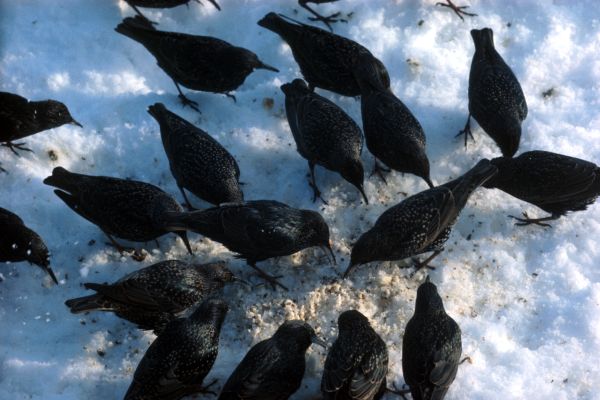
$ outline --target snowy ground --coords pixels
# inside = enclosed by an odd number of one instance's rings
[[[300,75],[288,47],[276,35],[255,25],[269,10],[304,19],[309,15],[291,0],[263,1],[220,0],[222,13],[208,4],[145,12],[161,29],[213,35],[253,50],[266,62],[280,68],[281,74],[257,70],[236,93],[237,103],[221,95],[190,92],[190,97],[200,103],[202,115],[178,105],[174,86],[145,49],[112,29],[133,10],[118,0],[0,0],[0,90],[15,92],[32,99],[54,98],[65,102],[84,127],[66,126],[26,139],[35,152],[18,158],[0,148],[0,161],[10,174],[0,175],[0,205],[16,212],[47,241],[61,285],[53,287],[40,270],[21,263],[0,266],[0,399],[121,399],[138,362],[154,337],[109,314],[70,315],[63,300],[85,294],[82,281],[110,282],[135,269],[171,257],[202,262],[226,258],[235,272],[254,281],[248,268],[221,246],[193,235],[194,259],[187,255],[180,241],[166,235],[142,265],[106,247],[101,232],[68,209],[41,181],[58,165],[80,172],[133,178],[154,183],[180,198],[163,151],[157,123],[146,113],[147,106],[159,101],[215,136],[239,161],[246,199],[276,199],[297,207],[320,210],[330,225],[339,263],[332,267],[317,249],[263,264],[268,271],[285,274],[284,284],[294,289],[286,292],[231,286],[224,291],[232,307],[224,325],[219,356],[208,379],[219,378],[221,385],[251,345],[271,335],[284,318],[304,318],[331,344],[335,338],[338,313],[354,307],[366,314],[390,347],[389,381],[402,385],[401,344],[404,327],[413,310],[416,290],[423,276],[410,277],[391,263],[359,267],[349,281],[339,281],[352,244],[386,208],[427,187],[419,178],[392,173],[387,187],[374,177],[365,182],[371,205],[362,205],[356,190],[333,173],[317,168],[317,179],[330,205],[312,204],[306,162],[297,154],[285,118],[280,85]],[[431,276],[444,297],[446,308],[462,327],[464,352],[473,362],[461,365],[448,399],[600,398],[600,272],[597,261],[600,250],[600,205],[559,220],[552,229],[516,228],[506,216],[526,210],[537,216],[543,212],[499,192],[481,190],[471,198]],[[353,13],[348,24],[337,24],[334,31],[363,43],[389,67],[394,92],[408,105],[426,130],[433,180],[438,184],[458,175],[481,158],[498,156],[497,147],[478,127],[475,131],[477,142],[466,150],[455,136],[467,117],[467,84],[473,46],[468,30],[488,26],[494,30],[497,48],[519,78],[530,106],[520,150],[545,149],[600,162],[600,3],[532,0],[525,2],[471,1],[471,9],[480,16],[460,21],[449,9],[435,6],[435,1],[345,0],[318,8],[324,13],[340,10]],[[316,399],[325,353],[318,348],[309,350],[304,384],[293,399]],[[360,102],[322,91],[360,122]],[[374,160],[365,150],[363,160],[369,171]],[[553,88],[553,96],[541,95]]]

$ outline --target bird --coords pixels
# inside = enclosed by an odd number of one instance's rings
[[[331,91],[346,96],[357,96],[361,94],[360,88],[354,76],[355,69],[361,58],[370,57],[374,59],[373,65],[377,65],[377,73],[387,89],[390,84],[389,75],[383,63],[372,55],[369,50],[354,41],[318,28],[301,23],[285,16],[270,12],[258,22],[258,25],[276,33],[290,46],[293,55],[311,91],[316,87]]]
[[[307,5],[310,3],[319,4],[338,2],[340,0],[298,0],[298,4],[309,12],[315,16],[307,18],[312,21],[320,21],[324,23],[332,33],[333,30],[330,23],[343,22],[348,23],[347,19],[339,18],[342,12],[337,12],[330,15],[326,17],[321,15]]]
[[[271,338],[261,341],[251,348],[226,382],[218,398],[220,400],[286,400],[299,389],[305,370],[305,354],[311,343],[326,347],[326,343],[317,337],[312,327],[306,322],[299,320],[288,320],[282,324]]]
[[[156,30],[149,22],[140,17],[126,18],[116,27],[116,31],[140,43],[156,58],[158,66],[172,79],[178,91],[181,102],[199,111],[197,102],[188,99],[181,90],[180,84],[192,90],[226,94],[236,100],[229,92],[238,88],[255,69],[263,69],[279,72],[276,68],[263,63],[256,54],[246,49],[234,46],[227,42],[217,38]]]
[[[470,70],[468,94],[469,100],[469,115],[465,127],[457,136],[464,135],[466,147],[468,136],[472,137],[470,119],[472,115],[482,128],[496,143],[505,157],[512,157],[518,150],[521,134],[521,125],[527,116],[528,110],[525,97],[518,81],[512,70],[505,62],[495,48],[493,40],[493,31],[489,28],[484,28],[480,30],[472,29],[471,33],[475,46],[475,51]]]
[[[94,290],[96,294],[67,300],[65,304],[73,314],[92,311],[109,311],[137,325],[142,330],[153,330],[157,335],[163,330],[167,323],[181,315],[188,309],[223,288],[226,283],[232,282],[237,279],[227,267],[224,262],[217,262],[205,264],[189,264],[183,261],[175,260],[166,260],[130,273],[112,284],[85,283],[84,288]]]
[[[15,155],[19,155],[17,150],[33,152],[30,148],[25,147],[25,143],[14,143],[14,141],[27,137],[46,130],[58,127],[70,123],[81,127],[83,126],[72,117],[67,107],[62,103],[55,100],[34,101],[30,101],[23,97],[16,94],[5,92],[0,92],[0,125],[2,128],[0,131],[0,145],[9,148]],[[6,171],[0,167],[0,170]]]
[[[350,263],[344,274],[344,279],[358,265],[376,261],[391,261],[400,260],[428,252],[434,253],[422,262],[415,261],[415,266],[419,269],[428,266],[429,262],[443,251],[443,246],[449,237],[452,227],[473,191],[483,183],[497,173],[497,169],[488,159],[482,159],[470,170],[460,177],[444,184],[421,192],[407,198],[403,201],[385,211],[378,219],[370,230],[362,234],[352,249]]]
[[[447,3],[437,2],[436,5],[437,5],[449,8],[463,21],[464,21],[464,16],[462,15],[474,17],[472,16],[477,16],[478,14],[466,12],[465,9],[470,7],[468,6],[458,6],[454,4],[452,0],[445,0],[446,2]]]
[[[434,186],[430,178],[430,165],[426,153],[426,139],[425,134],[419,122],[401,100],[393,94],[391,90],[385,87],[385,83],[380,81],[372,65],[373,61],[371,57],[367,57],[359,63],[355,75],[361,88],[361,112],[366,143],[369,150],[375,157],[375,167],[372,174],[378,174],[386,184],[386,181],[382,173],[388,169],[379,165],[377,159],[381,160],[385,165],[397,171],[411,173],[421,177],[432,189]]]
[[[231,203],[192,212],[169,213],[167,216],[169,228],[175,230],[188,230],[198,233],[224,245],[231,251],[237,253],[237,258],[242,258],[264,279],[274,287],[279,286],[285,290],[289,289],[277,281],[277,277],[271,276],[258,267],[256,263],[270,258],[290,255],[309,247],[317,246],[328,249],[335,263],[335,257],[331,248],[328,225],[318,212],[293,208],[280,202],[269,200],[258,200],[241,203]]]
[[[216,205],[223,203],[238,203],[243,201],[243,195],[239,181],[240,172],[237,162],[227,150],[207,133],[170,111],[161,103],[157,103],[149,107],[148,112],[159,123],[163,145],[169,161],[172,173],[189,209],[193,208],[185,192],[186,188],[199,198]]]
[[[19,216],[8,210],[0,207],[0,262],[14,262],[27,261],[38,266],[47,273],[55,284],[59,283],[53,271],[50,267],[50,256],[48,248],[41,237],[35,232],[26,226],[23,221]]]
[[[363,189],[364,177],[364,171],[360,157],[363,143],[362,134],[359,126],[337,105],[325,98],[311,91],[303,80],[297,78],[290,83],[282,84],[281,89],[285,95],[285,107],[289,125],[297,146],[297,151],[308,161],[311,177],[310,185],[313,189],[313,202],[319,197],[326,205],[316,184],[314,169],[316,163],[339,174],[358,189],[367,205],[369,201]]]
[[[386,391],[386,377],[388,369],[388,352],[386,344],[378,334],[374,331],[366,317],[358,311],[354,310],[343,311],[338,318],[339,335],[330,349],[326,359],[321,382],[321,390],[324,400],[380,400]]]
[[[137,7],[148,8],[173,8],[184,4],[188,5],[191,0],[125,0],[126,3],[135,10],[136,13],[141,17],[149,21],[140,11]],[[220,11],[221,9],[218,3],[214,0],[207,0],[216,8]],[[196,0],[197,2],[201,4],[201,0]]]
[[[515,225],[522,226],[532,224],[548,227],[551,226],[543,221],[555,220],[571,211],[582,211],[595,202],[600,193],[600,168],[594,163],[580,159],[556,153],[536,150],[523,153],[514,158],[496,158],[490,161],[498,168],[498,174],[482,185],[487,188],[497,188],[517,198],[532,204],[551,214],[550,216],[534,219],[529,218],[527,213],[523,213],[524,218],[511,217],[518,221]]]
[[[134,374],[133,380],[123,400],[178,400],[186,396],[196,393],[213,393],[208,388],[216,382],[203,386],[203,380],[210,371],[217,357],[220,331],[229,307],[223,300],[210,298],[206,300],[187,318],[179,318],[169,323],[148,349],[138,365]]]
[[[154,185],[134,180],[127,180],[103,176],[95,176],[72,173],[61,167],[55,167],[50,176],[43,181],[44,184],[58,188],[54,193],[74,211],[81,216],[99,227],[118,251],[122,253],[127,250],[115,241],[113,236],[135,242],[144,242],[156,239],[169,232],[174,232],[182,239],[189,253],[193,254],[185,230],[170,230],[166,225],[165,217],[168,212],[179,212],[184,210],[181,206],[173,197]],[[144,258],[135,250],[134,258],[140,261]]]
[[[445,312],[443,303],[435,285],[428,278],[418,289],[414,315],[408,322],[405,329],[402,345],[402,365],[403,375],[414,400],[442,400],[456,376],[462,350],[460,329],[457,323]]]

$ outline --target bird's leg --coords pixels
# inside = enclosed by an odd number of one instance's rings
[[[201,113],[198,107],[198,103],[186,97],[181,90],[179,85],[176,81],[172,81],[174,82],[179,93],[179,98],[184,107],[189,106],[193,109],[199,113]]]
[[[463,130],[462,130],[454,137],[457,137],[461,135],[464,135],[465,141],[465,147],[467,147],[468,136],[469,138],[469,135],[474,142],[474,138],[472,134],[470,126],[470,122],[471,114],[469,114],[466,124]]]
[[[134,248],[130,248],[124,247],[117,242],[116,242],[114,238],[106,232],[103,231],[110,241],[110,243],[106,243],[106,244],[115,248],[120,254],[127,253],[132,253],[131,255],[132,259],[142,262],[145,259],[146,255]]]
[[[2,168],[1,163],[0,166],[0,172],[3,172],[8,174],[9,173],[5,170],[7,169]]]
[[[143,14],[141,12],[135,5],[131,4],[129,4],[135,11],[138,15],[149,23],[153,25],[157,25],[159,23],[150,20]]]
[[[324,204],[328,205],[327,201],[325,201],[321,195],[321,193],[316,184],[316,181],[314,171],[315,164],[309,161],[309,167],[311,176],[311,180],[309,181],[309,185],[313,190],[313,202],[316,202],[317,197],[318,198],[322,200]]]
[[[235,95],[232,94],[228,92],[226,93],[224,93],[227,97],[233,99],[234,103],[237,103],[237,99],[236,99]]]
[[[205,386],[201,386],[198,391],[199,393],[206,394],[210,394],[214,396],[217,396],[217,393],[209,389],[212,386],[218,382],[218,379],[214,379],[211,383]]]
[[[378,163],[378,161],[376,157],[374,167],[370,175],[370,177],[376,174],[381,178],[383,182],[387,185],[387,182],[383,174],[384,173],[388,173],[392,170],[390,169],[385,167]]]
[[[404,400],[408,400],[405,395],[411,393],[410,389],[398,389],[395,383],[395,381],[392,385],[394,389],[386,388],[386,391],[397,395],[402,397]],[[403,387],[405,386],[404,384]]]
[[[189,211],[193,211],[196,210],[191,204],[187,196],[183,187],[181,186],[179,186],[179,188],[184,198],[184,200]]]
[[[464,9],[469,8],[469,6],[457,6],[451,1],[453,0],[446,0],[446,3],[437,2],[436,5],[438,5],[452,9],[459,18],[464,21],[463,15],[470,16],[477,16],[477,14],[465,12]]]
[[[553,214],[547,217],[534,219],[529,218],[528,214],[525,212],[522,213],[525,218],[520,218],[510,215],[508,216],[519,221],[514,224],[520,226],[525,226],[533,224],[544,227],[553,227],[549,224],[543,222],[548,221],[556,220],[560,218],[560,214]]]
[[[468,356],[464,358],[459,362],[459,365],[463,364],[466,360],[467,361],[471,364],[472,364],[472,359]]]
[[[254,269],[260,276],[262,278],[271,284],[272,288],[276,290],[276,286],[280,286],[282,288],[287,291],[289,291],[289,289],[278,281],[279,278],[282,278],[282,276],[273,276],[268,274],[256,266],[254,262],[248,262],[248,265]]]
[[[33,150],[30,149],[26,147],[24,142],[20,143],[13,143],[9,141],[10,142],[2,143],[1,146],[6,147],[8,147],[15,155],[20,156],[15,149],[17,149],[23,151],[28,151],[33,153]]]
[[[429,269],[433,270],[436,268],[433,266],[429,266],[429,263],[437,256],[443,251],[441,250],[435,250],[431,256],[430,256],[426,259],[422,261],[418,261],[417,259],[413,259],[414,265],[416,269],[414,273],[413,274],[422,269],[423,268],[427,267]]]
[[[314,21],[320,21],[324,23],[328,27],[331,32],[334,32],[330,24],[338,22],[343,22],[347,23],[347,20],[341,18],[337,18],[342,14],[339,11],[329,16],[325,17],[319,14],[314,10],[307,5],[307,3],[313,3],[317,4],[330,3],[338,1],[339,0],[298,0],[299,5],[304,8],[316,17],[309,17],[309,20]]]

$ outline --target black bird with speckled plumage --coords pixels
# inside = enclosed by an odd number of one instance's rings
[[[387,89],[391,83],[385,66],[370,53],[366,48],[351,40],[319,28],[307,25],[272,12],[261,19],[257,24],[276,33],[291,47],[292,53],[305,79],[309,84],[311,90],[317,87],[347,96],[357,96],[361,94],[360,87],[354,75],[357,64],[361,58],[368,57],[373,59],[373,63],[380,80]]]
[[[31,151],[29,148],[24,147],[25,143],[13,143],[13,141],[21,139],[49,129],[56,128],[68,123],[72,123],[81,127],[81,124],[74,120],[66,106],[62,103],[54,100],[36,101],[29,101],[23,97],[12,93],[0,92],[0,142],[2,146],[7,147],[17,154],[16,150]]]
[[[329,228],[322,216],[317,212],[309,210],[296,209],[276,201],[260,200],[236,204],[224,204],[220,206],[192,212],[172,213],[168,216],[168,225],[170,229],[176,230],[185,229],[198,233],[222,244],[242,258],[265,279],[286,289],[286,287],[277,282],[275,278],[267,274],[256,266],[256,262],[262,261],[270,258],[290,255],[309,247],[317,246],[327,248],[332,255],[329,239]]]
[[[460,329],[456,322],[445,312],[442,300],[435,285],[429,281],[429,276],[424,284],[420,286],[417,292],[415,312],[407,324],[403,338],[402,353],[402,365],[404,379],[409,387],[414,400],[442,400],[456,376],[462,350]]]
[[[116,31],[142,44],[156,58],[158,66],[173,80],[179,92],[179,96],[183,103],[191,106],[197,110],[197,103],[186,98],[181,91],[180,84],[190,89],[201,91],[226,94],[242,85],[247,76],[256,69],[265,69],[278,72],[278,70],[262,62],[255,53],[243,48],[234,46],[227,42],[213,37],[192,35],[173,32],[159,31],[140,16],[133,18],[125,18],[122,23],[117,26]]]
[[[482,185],[487,188],[497,188],[517,198],[532,204],[551,214],[547,217],[535,219],[531,219],[524,213],[525,218],[517,218],[517,225],[527,225],[532,223],[544,226],[550,226],[542,222],[557,219],[571,211],[582,211],[595,202],[600,194],[600,168],[594,163],[573,157],[545,151],[530,151],[511,159],[505,158],[496,158],[491,161],[498,169],[498,174]]]
[[[22,219],[15,214],[5,209],[0,207],[0,262],[14,262],[27,261],[38,266],[47,273],[56,284],[58,284],[58,280],[49,265],[50,261],[48,248],[40,236],[25,225]]]
[[[318,339],[312,327],[304,321],[292,320],[283,323],[271,338],[264,340],[253,346],[231,375],[225,384],[218,399],[223,400],[286,400],[299,389],[305,370],[305,354],[309,346],[313,343],[326,347],[325,343]]]
[[[383,175],[384,168],[380,167],[377,161],[378,159],[390,168],[400,172],[414,174],[422,178],[430,187],[434,186],[430,178],[430,165],[426,153],[426,137],[421,125],[408,108],[390,90],[385,88],[384,83],[379,81],[377,75],[373,73],[372,60],[367,57],[359,66],[355,75],[361,87],[361,112],[367,148],[376,157],[374,173],[378,173],[385,182]]]
[[[173,8],[184,4],[188,5],[191,0],[125,0],[125,2],[131,6],[141,18],[147,19],[140,11],[137,7],[148,8]],[[220,11],[221,9],[218,3],[214,0],[207,0],[216,8]],[[202,2],[199,0],[195,0],[199,3]]]
[[[44,180],[44,184],[59,188],[53,192],[79,215],[96,225],[104,232],[119,251],[124,251],[123,247],[117,244],[112,236],[135,242],[145,242],[153,240],[169,232],[173,232],[180,236],[187,248],[188,252],[192,254],[185,230],[177,229],[170,229],[165,218],[168,212],[180,212],[184,210],[173,197],[154,185],[138,181],[101,176],[94,176],[72,173],[61,167],[55,167],[51,175]]]
[[[191,209],[192,207],[185,193],[186,188],[199,198],[216,205],[223,203],[243,201],[243,195],[239,182],[240,171],[237,162],[227,150],[206,132],[202,130],[170,111],[161,102],[149,107],[148,112],[159,122],[163,146],[169,160],[171,171],[186,202]]]
[[[425,267],[436,256],[443,251],[443,246],[449,237],[453,226],[471,194],[484,182],[497,173],[497,168],[491,164],[489,160],[483,158],[477,165],[460,177],[443,185],[421,192],[406,199],[397,205],[390,208],[381,215],[370,230],[362,234],[352,249],[350,263],[344,274],[346,278],[355,266],[375,261],[395,261],[418,255],[427,252],[435,252],[429,258],[415,265],[419,268]]]
[[[468,94],[469,98],[469,116],[464,131],[466,146],[468,135],[471,135],[470,126],[470,118],[472,115],[482,128],[497,144],[505,157],[512,157],[518,150],[521,134],[521,124],[527,115],[527,104],[521,87],[513,72],[495,49],[493,39],[493,32],[489,27],[479,30],[470,30],[475,46],[475,52],[471,65]]]
[[[212,385],[203,386],[203,380],[210,371],[217,357],[220,331],[228,309],[227,304],[221,300],[215,299],[208,299],[201,304],[190,317],[177,319],[169,323],[164,330],[150,346],[141,360],[134,374],[133,380],[123,400],[178,400],[189,395],[208,391],[208,387]]]
[[[297,150],[308,162],[311,175],[311,186],[314,192],[313,201],[320,197],[320,192],[316,184],[314,170],[315,164],[320,165],[328,169],[339,173],[347,181],[356,187],[362,195],[366,205],[368,201],[363,189],[364,171],[360,157],[363,143],[362,134],[358,125],[339,107],[327,99],[311,91],[303,80],[296,78],[293,82],[282,85],[281,89],[285,94],[285,105],[288,122],[297,146]]]
[[[388,369],[388,352],[386,344],[373,329],[365,316],[356,310],[350,310],[342,313],[338,319],[338,326],[339,332],[338,337],[331,348],[326,359],[321,384],[321,391],[325,400],[380,400],[386,391],[386,377]]]
[[[113,284],[84,283],[85,288],[97,291],[93,295],[67,300],[65,303],[72,313],[79,313],[93,311],[108,311],[113,312],[118,316],[135,324],[141,329],[152,330],[157,334],[161,332],[167,323],[181,315],[184,311],[200,302],[222,288],[227,283],[234,281],[235,277],[223,262],[204,264],[189,264],[185,262],[176,260],[166,260],[130,273]]]

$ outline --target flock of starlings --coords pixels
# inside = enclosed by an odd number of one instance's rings
[[[515,158],[528,108],[519,82],[494,47],[492,31],[488,28],[471,31],[475,47],[469,80],[469,113],[500,148],[503,156],[492,160],[483,159],[458,179],[436,186],[430,178],[424,130],[408,108],[392,92],[386,67],[365,48],[354,41],[275,13],[269,13],[257,24],[278,34],[290,47],[305,80],[298,79],[282,85],[288,122],[299,153],[308,161],[314,198],[323,200],[314,176],[315,164],[336,172],[358,189],[366,204],[369,199],[363,188],[364,172],[360,157],[363,140],[361,129],[338,105],[314,92],[316,87],[347,96],[360,96],[363,128],[368,149],[376,158],[374,171],[385,181],[383,173],[391,169],[420,176],[430,187],[387,210],[355,243],[344,278],[357,266],[374,261],[399,260],[433,251],[429,258],[414,265],[423,268],[440,252],[470,194],[479,187],[496,188],[551,213],[543,219],[517,218],[517,225],[535,224],[549,226],[546,222],[572,211],[583,210],[600,195],[600,170],[592,162],[544,151],[528,151]],[[146,243],[170,232],[177,233],[192,254],[186,231],[196,232],[222,244],[242,258],[274,287],[288,288],[255,265],[259,261],[291,254],[312,246],[322,246],[335,259],[330,245],[328,225],[316,211],[296,209],[273,200],[244,201],[236,160],[211,136],[158,103],[147,108],[150,115],[157,121],[173,175],[189,210],[185,211],[176,199],[150,183],[74,173],[58,166],[45,181],[72,210],[99,227],[120,252],[131,252],[134,259],[141,260],[145,254],[119,245],[114,238]],[[192,393],[214,393],[203,382],[217,356],[220,329],[228,309],[227,303],[212,296],[227,283],[238,280],[222,262],[198,265],[170,259],[130,273],[113,284],[85,283],[97,293],[65,302],[72,312],[108,311],[158,335],[141,360],[125,399],[179,399]],[[387,389],[388,355],[386,345],[362,314],[354,310],[345,311],[338,318],[339,335],[328,352],[320,388],[325,399],[380,399],[387,390],[403,396],[410,391],[414,399],[442,399],[456,375],[461,355],[460,327],[446,313],[435,285],[427,279],[418,289],[414,316],[409,321],[403,338],[402,367],[408,390]],[[190,0],[126,0],[138,14],[135,18],[125,18],[116,31],[142,44],[156,58],[158,65],[173,79],[182,102],[198,110],[198,105],[183,94],[180,87],[230,95],[254,69],[278,70],[262,62],[254,53],[216,38],[160,31],[136,7],[174,7]],[[223,386],[219,399],[286,399],[299,389],[305,367],[305,353],[312,342],[326,347],[307,323],[297,320],[284,322],[272,337],[253,346]],[[31,101],[12,93],[0,93],[0,141],[12,151],[32,151],[16,140],[68,123],[79,125],[64,104],[53,100]],[[15,214],[0,207],[0,262],[25,261],[38,265],[59,283],[49,264],[49,252],[42,239]],[[319,16],[307,3],[325,3],[333,0],[298,1],[326,26],[341,20],[338,13],[328,17]],[[185,190],[216,206],[194,211]],[[471,14],[449,1],[442,5],[450,8],[460,17]],[[188,318],[178,318],[187,310],[199,305]],[[468,121],[463,131],[466,143],[471,133]]]

